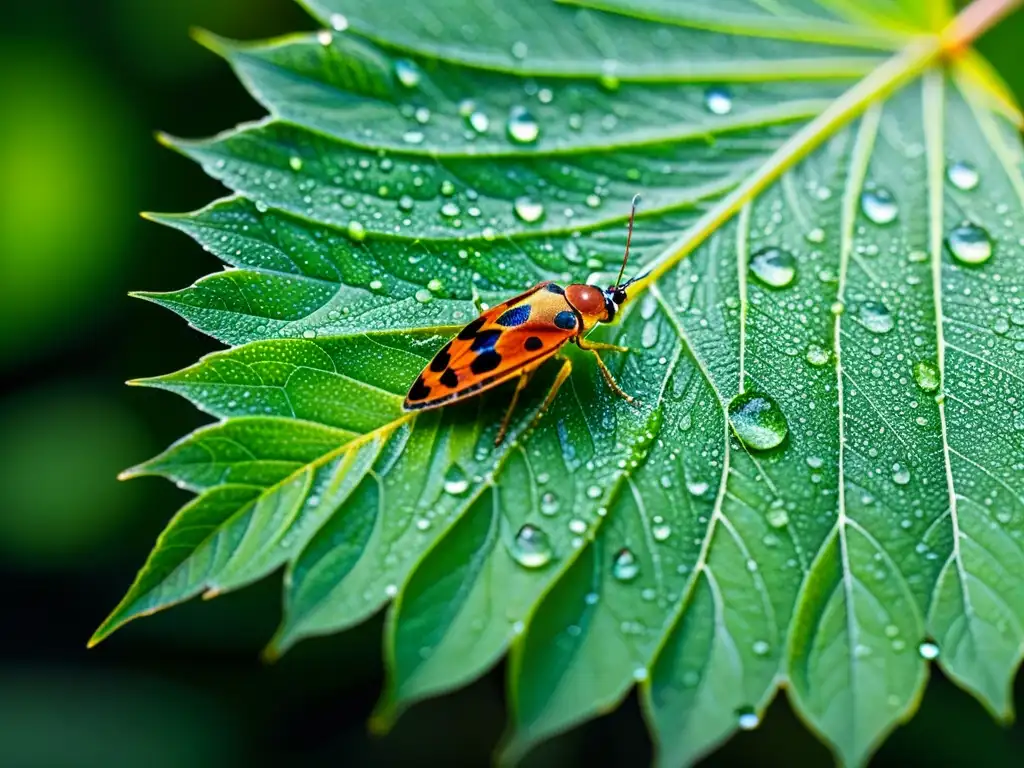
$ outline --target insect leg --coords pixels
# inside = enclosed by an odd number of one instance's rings
[[[613,392],[630,404],[636,404],[635,398],[624,391],[617,383],[596,349],[588,348],[594,355],[597,361],[599,369],[606,383]]]
[[[522,372],[519,378],[510,403],[503,420],[495,440],[495,446],[501,445],[505,437],[516,405],[521,392],[527,385],[532,375],[533,370],[528,370]]]
[[[627,347],[599,342],[585,342],[581,335],[577,340],[577,345],[582,349],[588,351],[603,350],[623,352],[632,351]]]
[[[571,373],[572,367],[570,360],[564,358],[563,363],[548,393],[543,402],[526,429],[531,430],[537,423],[550,406],[563,383],[567,380]]]

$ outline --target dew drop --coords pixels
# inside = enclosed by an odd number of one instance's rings
[[[421,303],[430,303],[433,299],[433,295],[429,289],[425,288],[421,288],[415,292],[414,296],[417,301]]]
[[[782,443],[788,432],[787,421],[779,405],[768,395],[755,392],[746,392],[735,396],[729,404],[728,410],[730,421],[739,439],[748,447],[755,450],[767,450],[775,447]]]
[[[543,494],[541,498],[541,503],[540,510],[543,515],[550,516],[556,514],[559,508],[559,502],[557,496],[552,492],[548,491]]]
[[[767,655],[770,649],[769,643],[763,640],[757,640],[752,645],[752,649],[755,655],[759,656],[763,656]]]
[[[375,291],[379,290],[383,288],[383,282],[378,279],[373,279],[369,284],[370,289]]]
[[[412,210],[414,208],[415,202],[413,198],[409,195],[402,195],[398,201],[398,205],[400,209],[407,212]]]
[[[325,47],[330,46],[333,41],[332,33],[328,30],[320,30],[316,36],[318,41],[321,45]]]
[[[949,165],[947,169],[947,178],[955,187],[963,191],[967,191],[972,190],[977,187],[980,179],[978,172],[973,165],[965,161],[958,161]]]
[[[573,518],[568,525],[570,531],[575,534],[581,535],[587,532],[587,526],[586,522],[577,518]]]
[[[441,215],[447,218],[453,218],[459,215],[461,211],[458,205],[451,201],[449,201],[442,205],[440,211]]]
[[[892,222],[898,217],[898,206],[891,192],[882,187],[867,188],[862,192],[860,200],[862,212],[875,224],[884,225]]]
[[[592,485],[587,488],[586,494],[588,498],[593,499],[599,499],[602,495],[602,489],[596,485]]]
[[[331,26],[335,31],[342,32],[347,30],[349,26],[349,21],[345,15],[338,13],[334,13],[329,18],[329,22]]]
[[[785,527],[789,522],[788,512],[783,508],[779,507],[769,509],[766,515],[766,519],[770,526],[777,529]]]
[[[918,647],[919,655],[926,660],[933,660],[939,657],[940,651],[939,647],[934,642],[922,642]]]
[[[913,367],[913,374],[916,384],[923,390],[929,392],[935,391],[939,387],[940,381],[940,373],[938,367],[933,363],[927,360],[923,360],[915,363]]]
[[[289,159],[289,165],[293,171],[297,172],[302,170],[303,165],[303,161],[300,157],[296,156],[291,156]]]
[[[517,217],[521,220],[527,223],[536,223],[544,216],[545,210],[543,204],[524,196],[516,199],[514,203],[514,210]]]
[[[859,306],[858,316],[861,323],[870,331],[877,334],[887,333],[893,329],[895,323],[893,317],[886,306],[880,302],[864,302]]]
[[[612,570],[613,576],[619,581],[624,582],[628,582],[634,579],[639,574],[640,566],[633,552],[627,548],[622,548],[616,555],[613,561]]]
[[[743,730],[752,730],[758,727],[760,723],[760,718],[754,709],[750,707],[743,707],[736,711],[738,727]]]
[[[710,488],[709,483],[702,481],[688,481],[686,484],[687,490],[694,496],[699,498],[704,496]]]
[[[659,542],[666,541],[671,535],[671,527],[666,523],[663,522],[652,526],[652,535],[655,540]]]
[[[794,279],[796,272],[796,261],[791,253],[778,247],[770,246],[756,251],[751,257],[749,267],[751,272],[764,284],[775,288],[781,288],[790,284]]]
[[[365,228],[361,222],[353,220],[347,225],[346,232],[351,239],[358,242],[366,239],[366,232]]]
[[[715,87],[708,90],[705,94],[704,104],[707,110],[713,114],[718,115],[724,115],[728,114],[732,111],[733,105],[732,97],[728,90],[719,87]]]
[[[909,470],[898,463],[894,463],[892,467],[892,479],[895,484],[902,486],[907,485],[910,481],[911,475]]]
[[[830,352],[817,344],[812,343],[808,347],[806,353],[806,360],[812,365],[818,367],[828,364],[830,357]]]
[[[399,59],[395,64],[395,74],[400,83],[407,88],[415,88],[420,82],[421,78],[421,74],[417,65],[411,61],[406,59]]]
[[[547,535],[539,528],[529,524],[521,526],[512,543],[511,553],[516,562],[527,568],[539,568],[549,563],[552,557],[552,551]]]
[[[986,230],[972,223],[966,223],[952,229],[947,236],[946,241],[947,247],[955,259],[965,265],[977,265],[985,263],[991,256],[993,251],[993,243],[990,235]]]
[[[460,496],[464,494],[468,491],[470,485],[469,478],[459,465],[452,465],[447,471],[444,480],[444,489],[446,493],[456,496]]]
[[[517,143],[526,144],[535,142],[539,136],[540,128],[536,120],[530,112],[521,106],[516,106],[511,109],[507,124],[507,131],[511,140]]]

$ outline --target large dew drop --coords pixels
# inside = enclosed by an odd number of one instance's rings
[[[939,387],[940,381],[940,373],[938,367],[933,363],[925,359],[914,364],[913,369],[913,374],[916,384],[923,390],[929,392],[935,391]]]
[[[527,568],[539,568],[549,563],[552,557],[551,546],[547,535],[540,528],[526,523],[520,529],[512,542],[511,553],[516,562]]]
[[[444,491],[452,495],[460,496],[466,493],[470,486],[469,478],[463,470],[457,465],[452,465],[446,473],[444,481]]]
[[[543,204],[528,197],[523,196],[516,199],[514,203],[514,210],[517,217],[524,222],[529,223],[536,223],[543,217],[545,210]]]
[[[972,223],[965,223],[951,230],[948,234],[946,240],[947,247],[954,258],[962,264],[971,265],[979,265],[984,263],[992,256],[993,248],[992,238],[986,230]]]
[[[771,287],[780,288],[787,286],[793,281],[796,273],[796,264],[795,259],[791,253],[778,247],[770,246],[756,251],[751,257],[749,267],[751,272],[763,283]]]
[[[400,83],[407,88],[414,88],[420,83],[421,75],[419,68],[414,62],[406,59],[401,59],[395,62],[395,74]]]
[[[962,161],[950,164],[947,169],[947,178],[955,187],[963,191],[973,190],[978,184],[980,180],[978,172],[972,164]]]
[[[539,136],[540,128],[536,120],[530,112],[523,107],[517,106],[511,109],[507,124],[507,132],[512,141],[523,144],[527,144],[535,142]]]
[[[636,558],[633,552],[627,548],[623,548],[617,553],[613,562],[612,569],[613,577],[620,581],[625,582],[633,580],[639,573],[640,568]]]
[[[788,424],[780,406],[768,395],[755,392],[745,392],[733,398],[728,407],[729,418],[737,436],[747,447],[756,450],[766,450],[776,447],[782,443],[788,432]]]
[[[866,217],[876,224],[883,225],[893,222],[898,217],[898,206],[892,194],[887,189],[879,187],[863,190],[861,197],[861,208]]]
[[[717,115],[724,115],[728,114],[732,111],[733,105],[732,97],[728,91],[723,88],[715,87],[707,91],[705,95],[705,106],[710,113]]]
[[[882,334],[891,331],[894,326],[895,322],[893,317],[886,306],[880,302],[865,302],[859,306],[858,317],[861,323],[870,331],[877,334]]]

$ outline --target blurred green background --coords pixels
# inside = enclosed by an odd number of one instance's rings
[[[118,470],[149,457],[205,419],[168,393],[122,387],[123,380],[182,368],[216,346],[169,312],[126,297],[128,289],[171,290],[219,268],[209,256],[181,235],[139,219],[138,211],[193,211],[224,192],[186,160],[152,141],[155,128],[188,137],[205,136],[262,114],[222,62],[187,37],[192,24],[241,39],[315,27],[292,0],[36,0],[7,6],[0,34],[0,287],[0,368],[5,386],[0,405],[0,576],[4,584],[4,630],[0,638],[0,765],[17,767],[450,764],[485,765],[504,725],[503,669],[453,695],[415,707],[384,740],[368,736],[364,725],[382,685],[379,619],[343,635],[305,643],[274,665],[263,665],[258,654],[279,619],[278,578],[210,603],[196,602],[132,625],[91,652],[84,641],[126,589],[156,536],[187,494],[156,478],[117,483]],[[970,699],[935,672],[918,717],[888,740],[875,764],[1024,766],[1024,726],[999,727]],[[531,755],[528,765],[647,764],[651,752],[634,699],[613,714],[554,741]],[[740,735],[708,760],[708,764],[829,765],[828,752],[803,729],[780,696],[760,730]],[[1019,12],[980,45],[1024,100],[1024,16]],[[1017,685],[1017,702],[1024,705],[1024,685]]]

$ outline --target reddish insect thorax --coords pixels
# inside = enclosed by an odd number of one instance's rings
[[[605,322],[609,320],[609,314],[603,292],[594,286],[582,284],[573,284],[566,287],[565,292],[566,299],[579,313],[583,320],[585,331],[590,329],[600,322]]]

